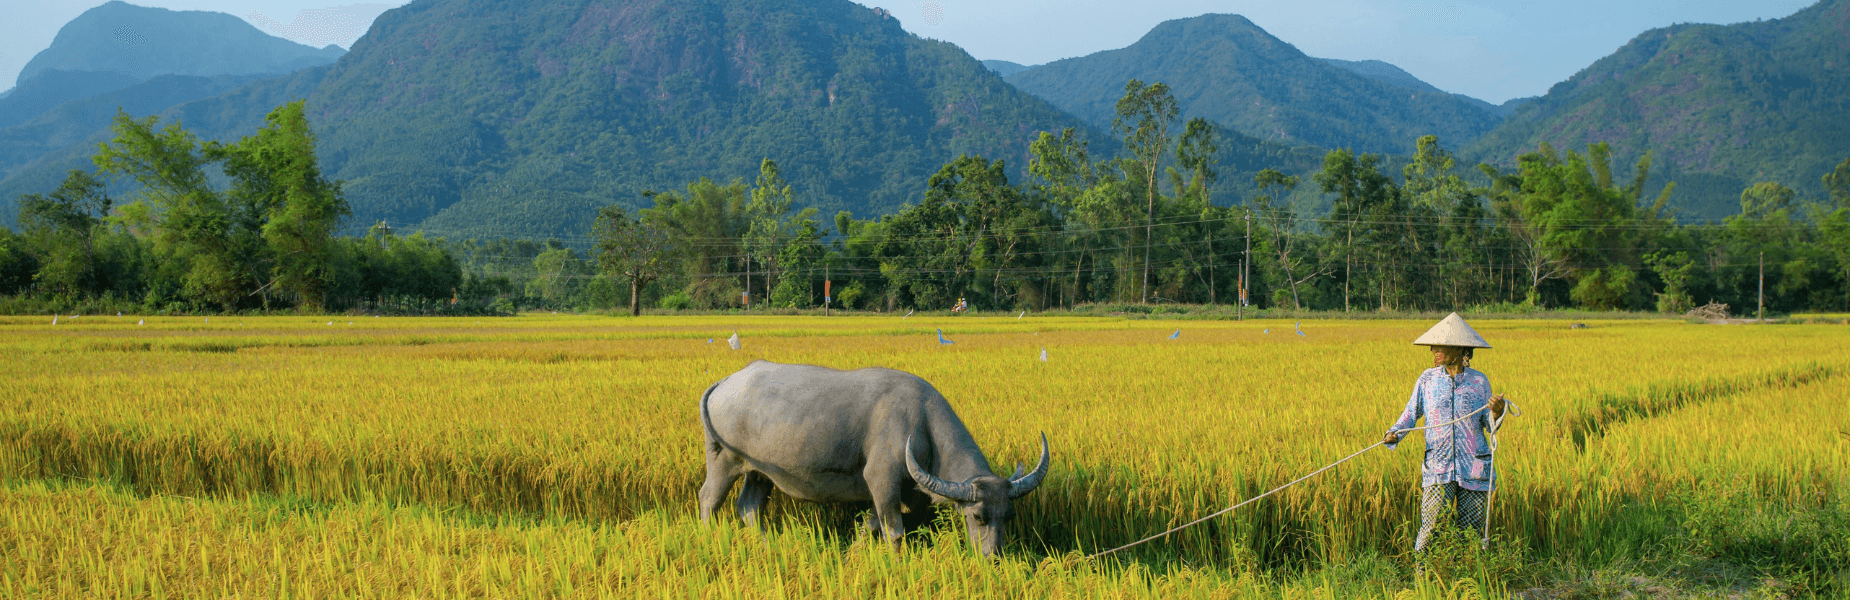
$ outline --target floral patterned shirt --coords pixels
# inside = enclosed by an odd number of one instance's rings
[[[1422,487],[1456,482],[1465,489],[1483,491],[1492,489],[1495,477],[1490,444],[1486,436],[1498,428],[1500,419],[1493,419],[1487,410],[1462,421],[1424,431],[1426,444],[1422,472]],[[1483,373],[1466,367],[1457,377],[1449,376],[1442,367],[1434,367],[1422,373],[1401,416],[1393,425],[1393,430],[1412,428],[1423,416],[1429,425],[1449,422],[1484,406],[1492,396],[1490,383]],[[1391,449],[1397,444],[1386,444]]]

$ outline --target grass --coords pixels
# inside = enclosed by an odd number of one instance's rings
[[[1076,559],[1225,507],[1370,444],[1398,413],[1427,354],[1407,343],[1429,324],[1421,321],[1306,321],[1299,337],[1290,321],[1156,321],[1075,317],[663,316],[636,318],[535,315],[509,319],[270,317],[77,318],[0,317],[0,477],[13,481],[0,548],[40,548],[0,558],[1,595],[275,596],[291,584],[315,597],[588,596],[626,589],[676,597],[907,596],[926,591],[969,595],[1299,597],[1413,594],[1449,598],[1532,588],[1567,591],[1568,582],[1660,565],[1664,556],[1693,555],[1757,589],[1799,594],[1843,591],[1842,575],[1775,545],[1694,541],[1732,528],[1834,549],[1847,528],[1823,516],[1844,506],[1850,435],[1818,424],[1846,423],[1841,403],[1825,402],[1850,367],[1850,337],[1834,326],[1712,327],[1648,320],[1588,321],[1584,330],[1553,320],[1480,320],[1495,347],[1474,362],[1525,411],[1501,434],[1503,486],[1492,509],[1501,551],[1466,555],[1442,580],[1413,581],[1408,553],[1417,492],[1417,451],[1377,451],[1249,508],[1100,563]],[[1042,488],[1019,502],[1005,561],[989,566],[971,556],[954,524],[936,527],[900,554],[856,538],[856,509],[773,501],[770,533],[698,526],[692,498],[701,481],[697,395],[710,383],[757,358],[845,367],[883,365],[918,373],[946,394],[999,470],[1035,459],[1037,431],[1049,434],[1055,469]],[[1718,589],[1712,582],[1652,579],[1685,591]],[[173,561],[206,547],[202,570]],[[112,557],[104,548],[140,548],[136,556]],[[739,352],[724,343],[735,330],[745,342]],[[937,328],[958,344],[937,345]]]

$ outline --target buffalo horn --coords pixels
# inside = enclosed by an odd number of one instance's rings
[[[1050,464],[1050,456],[1044,431],[1041,435],[1041,456],[1037,465],[1033,471],[1024,476],[1012,477],[1010,481],[1010,490],[1009,495],[1010,499],[1018,498],[1031,492],[1040,485],[1048,471]]]
[[[971,502],[975,500],[974,490],[969,484],[948,482],[924,471],[918,464],[914,456],[912,440],[909,436],[906,448],[906,462],[909,474],[922,489],[933,494],[959,502]]]

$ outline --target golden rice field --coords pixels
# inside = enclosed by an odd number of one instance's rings
[[[1375,442],[1399,412],[1430,354],[1409,344],[1430,322],[1304,321],[1300,337],[1290,321],[1168,321],[1010,315],[1006,317],[534,316],[501,319],[298,317],[65,317],[0,318],[0,597],[709,598],[910,597],[1480,597],[1542,584],[1533,564],[1601,564],[1680,551],[1738,558],[1748,574],[1797,581],[1796,593],[1847,593],[1850,532],[1838,517],[1850,513],[1850,327],[1833,324],[1714,326],[1671,321],[1596,321],[1579,330],[1557,320],[1474,320],[1493,345],[1473,362],[1522,408],[1500,434],[1501,486],[1492,503],[1495,550],[1439,577],[1412,578],[1410,547],[1417,511],[1419,446],[1374,450],[1328,473],[1232,514],[1105,560],[1083,558],[1251,497]],[[706,386],[757,358],[841,367],[886,366],[917,373],[945,393],[1000,472],[1037,458],[1037,433],[1046,432],[1055,462],[1046,482],[1018,504],[1005,559],[979,560],[948,519],[896,552],[854,530],[856,507],[821,507],[774,499],[768,531],[699,524],[694,498],[703,476],[697,401]],[[737,330],[743,349],[724,343]]]

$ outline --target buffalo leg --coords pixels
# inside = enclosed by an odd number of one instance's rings
[[[726,459],[716,450],[707,455],[707,476],[699,494],[700,516],[703,523],[709,523],[712,515],[723,504],[735,481],[741,476],[735,462]]]
[[[761,515],[770,491],[774,484],[765,475],[756,472],[746,473],[738,496],[737,507],[741,520],[748,524],[754,525],[762,530],[764,526],[761,520]]]
[[[870,533],[881,534],[897,548],[906,532],[901,512],[902,498],[896,486],[873,485],[871,490],[874,512],[869,524]]]

